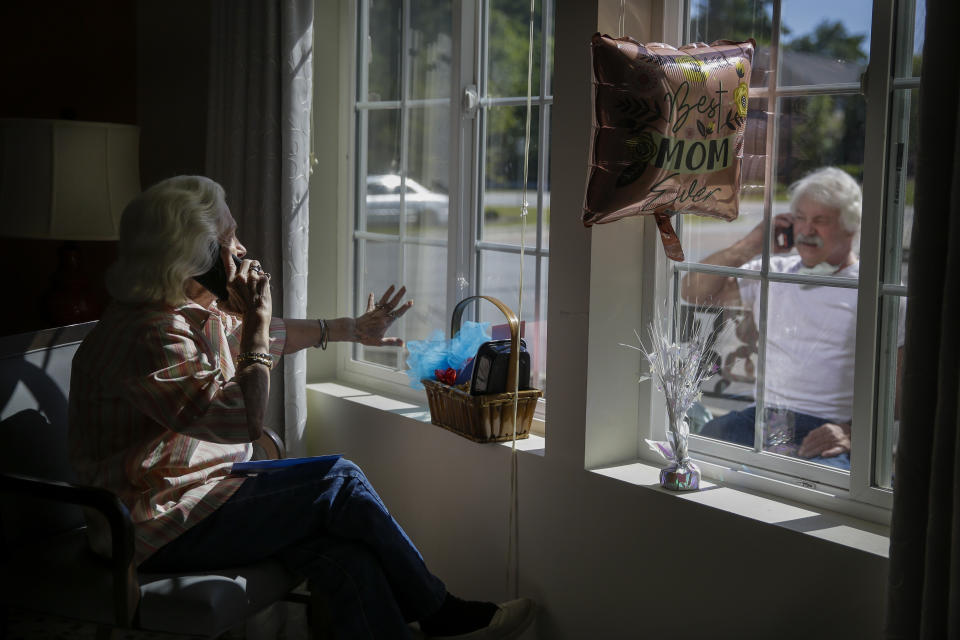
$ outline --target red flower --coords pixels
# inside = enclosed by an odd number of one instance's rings
[[[438,381],[451,386],[456,382],[457,372],[454,368],[448,368],[445,370],[435,369],[435,376]]]

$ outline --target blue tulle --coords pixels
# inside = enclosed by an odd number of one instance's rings
[[[410,386],[417,389],[423,389],[421,378],[435,379],[435,369],[443,370],[450,368],[460,371],[476,354],[480,346],[491,339],[490,322],[480,323],[465,320],[456,336],[448,341],[441,330],[435,330],[425,341],[407,341],[407,374],[410,379]]]

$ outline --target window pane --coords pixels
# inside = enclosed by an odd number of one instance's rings
[[[677,340],[684,344],[705,330],[716,334],[705,356],[705,366],[716,370],[716,374],[701,385],[702,399],[691,407],[687,415],[692,433],[749,446],[753,445],[753,427],[748,416],[746,424],[741,426],[739,437],[734,427],[725,427],[727,421],[738,420],[738,413],[749,409],[754,404],[757,367],[757,345],[758,339],[753,309],[739,301],[735,295],[722,303],[709,304],[696,302],[695,298],[681,300],[674,315]],[[704,274],[686,274],[681,281],[683,286],[685,278],[702,276],[707,286],[720,288],[728,280],[724,277]],[[755,286],[759,281],[736,278],[730,286],[736,295],[740,282],[746,287]]]
[[[828,166],[836,166],[845,170],[858,181],[862,181],[866,114],[866,106],[863,96],[827,95],[815,95],[780,99],[780,110],[776,201],[786,201],[786,187],[817,168]]]
[[[371,291],[378,300],[391,284],[397,284],[396,279],[400,263],[400,245],[396,242],[381,242],[358,239],[357,244],[358,273],[354,315],[360,315],[366,310],[367,296]],[[355,343],[354,357],[359,360],[394,368],[398,367],[400,350],[393,348],[367,348]],[[397,335],[391,331],[387,335]]]
[[[878,424],[876,436],[876,451],[877,461],[874,481],[877,486],[892,488],[894,463],[898,437],[900,412],[899,395],[902,372],[901,351],[904,341],[907,298],[896,296],[883,296],[881,308],[881,345],[879,363],[879,381]]]
[[[872,0],[782,0],[782,57],[780,63],[779,86],[848,83],[858,83],[868,59],[872,13]]]
[[[368,13],[369,34],[367,38],[361,38],[361,47],[366,41],[366,50],[369,56],[367,60],[368,92],[366,96],[360,95],[361,100],[378,101],[399,100],[401,96],[400,84],[401,80],[401,56],[397,55],[401,48],[402,23],[401,18],[401,0],[375,0],[367,3]]]
[[[884,281],[889,284],[906,284],[914,213],[914,197],[916,173],[919,124],[919,89],[894,91],[891,104],[890,197],[888,201],[887,229],[885,246]]]
[[[520,219],[522,198],[525,122],[525,107],[513,107],[491,107],[486,110],[485,163],[485,188],[483,196],[484,211],[481,240],[520,245]],[[539,110],[535,105],[531,110],[531,125],[527,191],[528,208],[526,246],[536,245],[537,195]]]
[[[763,221],[765,154],[768,99],[749,99],[746,129],[744,139],[744,154],[741,166],[740,212],[736,220],[728,222],[702,216],[692,215],[682,215],[680,236],[687,262],[701,262],[713,253],[730,246]]]
[[[406,245],[404,253],[405,259],[403,282],[408,291],[407,298],[415,301],[414,305],[402,318],[396,333],[406,340],[424,340],[436,329],[447,331],[449,323],[445,302],[446,298],[446,285],[447,251],[445,247]]]
[[[524,261],[524,289],[522,314],[523,336],[533,364],[531,372],[531,380],[545,380],[545,350],[538,350],[538,345],[545,339],[546,319],[546,297],[542,298],[538,316],[535,295],[538,289],[536,277],[537,257],[525,254]],[[519,254],[507,253],[496,251],[480,251],[480,294],[495,297],[503,302],[517,314],[519,308],[518,300],[519,270],[520,259]],[[490,322],[494,325],[505,325],[507,320],[497,308],[487,303],[480,303],[479,308],[481,321]],[[546,261],[541,264],[541,296],[546,290]]]
[[[487,33],[488,43],[487,47],[488,65],[486,95],[493,97],[514,97],[527,95],[527,79],[529,32],[529,16],[530,2],[526,0],[490,0]],[[540,87],[542,2],[537,2],[535,9],[534,42],[532,80],[532,92],[535,97],[540,94]]]
[[[765,450],[786,455],[799,455],[799,449],[808,433],[826,423],[849,425],[852,419],[854,382],[854,363],[857,304],[857,289],[778,283],[769,284],[764,380],[765,428]],[[833,466],[849,466],[849,456],[831,457],[814,460]],[[854,277],[858,270],[856,266],[842,271],[837,275]]]
[[[765,367],[763,371],[764,416],[761,422],[764,429],[763,450],[782,455],[797,456],[806,434],[826,423],[849,424],[852,418],[857,291],[852,289],[771,282],[769,286]],[[688,413],[692,431],[704,436],[749,447],[753,446],[756,415],[756,390],[762,370],[759,365],[760,339],[758,324],[760,305],[760,280],[738,279],[739,301],[730,301],[720,308],[719,321],[729,321],[718,334],[708,360],[718,368],[718,375],[706,383],[702,400]],[[681,326],[711,321],[714,309],[683,305],[678,316]],[[849,456],[814,458],[814,462],[849,468]],[[771,266],[777,271],[788,269],[793,259]],[[850,269],[839,275],[851,275]]]
[[[450,107],[443,107],[411,108],[409,117],[408,172],[406,182],[405,204],[407,233],[411,235],[447,239],[448,214],[449,153]]]
[[[358,217],[358,229],[394,235],[399,234],[400,194],[401,185],[399,172],[400,164],[400,134],[401,112],[397,110],[371,110],[360,113],[367,121],[366,178],[366,215]]]
[[[895,77],[917,77],[921,75],[922,52],[924,39],[926,3],[918,0],[906,0],[898,4],[899,15],[896,25],[896,36],[897,40],[895,70]]]
[[[415,99],[449,97],[451,92],[452,24],[451,3],[447,0],[413,0],[410,7],[410,41],[409,45],[411,69],[410,97]]]
[[[752,69],[750,83],[751,87],[767,86],[769,82],[768,76],[770,67],[770,45],[772,37],[772,0],[751,0],[747,2],[740,0],[694,0],[691,4],[691,13],[689,41],[710,43],[721,38],[741,41],[753,37],[758,45]]]

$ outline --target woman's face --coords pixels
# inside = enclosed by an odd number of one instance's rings
[[[226,208],[225,215],[228,221],[227,232],[227,237],[220,239],[222,246],[227,246],[232,254],[240,258],[244,258],[247,252],[246,248],[239,240],[236,235],[237,225],[233,217],[228,208]]]

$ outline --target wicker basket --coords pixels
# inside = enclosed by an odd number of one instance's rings
[[[429,379],[424,379],[432,421],[436,425],[477,442],[490,442],[511,441],[514,436],[514,398],[517,398],[516,414],[517,418],[516,439],[527,439],[538,400],[543,394],[539,389],[520,390],[517,394],[510,392],[475,396],[466,391]],[[484,296],[471,296],[458,303],[454,310],[451,328],[451,336],[459,330],[463,311],[467,304],[474,300],[484,299],[494,304],[507,318],[511,334],[511,350],[508,368],[507,390],[516,388],[519,353],[519,321],[515,314],[503,303],[495,298]]]

